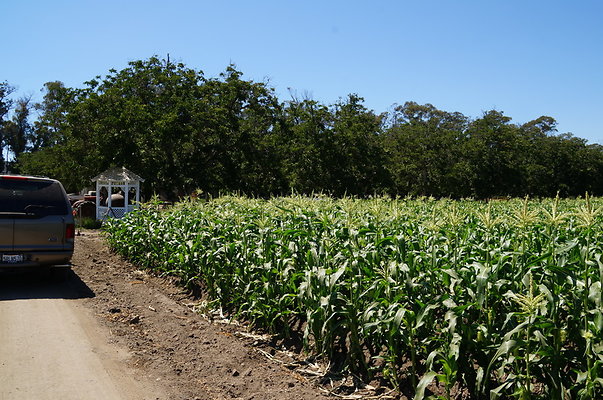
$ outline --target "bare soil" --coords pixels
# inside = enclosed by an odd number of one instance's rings
[[[201,303],[168,278],[156,277],[137,269],[110,251],[99,233],[94,231],[83,231],[77,238],[72,270],[90,294],[79,300],[96,315],[101,325],[109,331],[106,341],[130,353],[124,362],[140,376],[150,377],[160,384],[168,399],[323,399],[330,386],[323,381],[319,386],[320,366],[299,362],[299,356],[282,347],[274,347],[266,337],[250,331],[243,325],[218,319],[211,321],[200,313]]]

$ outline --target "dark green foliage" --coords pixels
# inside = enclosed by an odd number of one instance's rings
[[[210,196],[226,192],[240,192],[265,197],[273,194],[322,192],[341,196],[347,194],[366,196],[381,192],[396,196],[415,195],[461,198],[466,197],[484,198],[514,196],[554,196],[558,191],[564,196],[575,196],[585,192],[603,195],[603,148],[568,134],[557,134],[555,119],[544,116],[521,125],[515,124],[500,111],[492,110],[473,120],[457,112],[445,112],[429,104],[406,103],[381,116],[367,109],[358,95],[352,94],[330,106],[311,99],[293,99],[281,103],[267,84],[244,80],[241,72],[230,66],[217,78],[209,79],[200,71],[153,57],[147,60],[135,61],[121,71],[112,70],[103,78],[98,76],[81,89],[66,88],[61,82],[47,82],[43,101],[36,105],[40,117],[31,126],[27,124],[28,107],[16,107],[12,121],[2,119],[2,146],[9,145],[16,155],[21,172],[57,177],[71,190],[79,190],[90,183],[90,178],[111,166],[124,166],[146,178],[142,191],[148,196],[156,192],[166,198],[175,199],[199,189]],[[10,108],[10,86],[3,83],[0,87],[0,110],[6,114]]]
[[[383,148],[388,157],[387,167],[392,179],[395,192],[400,194],[466,197],[474,195],[471,184],[476,180],[478,172],[476,166],[469,157],[469,139],[466,132],[469,120],[460,113],[448,113],[437,109],[431,105],[419,105],[413,102],[408,102],[402,106],[398,106],[389,114],[383,137]]]
[[[102,224],[102,222],[93,218],[88,217],[84,218],[80,218],[76,217],[76,226],[81,228],[88,229],[97,229],[101,228]]]
[[[15,89],[6,82],[0,82],[0,170],[4,170],[4,150],[8,137],[7,127],[8,123],[7,117],[12,107],[13,101],[9,98],[10,95]]]
[[[17,158],[28,148],[28,144],[33,137],[33,128],[29,120],[31,109],[31,97],[26,96],[17,100],[12,120],[8,121],[5,125],[6,139],[6,143],[13,154]]]

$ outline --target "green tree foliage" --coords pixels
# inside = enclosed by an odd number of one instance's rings
[[[385,160],[381,151],[379,140],[381,129],[380,117],[364,107],[362,97],[352,94],[330,108],[312,99],[293,99],[287,103],[283,110],[283,122],[280,126],[280,144],[281,164],[287,187],[296,191],[308,193],[315,192],[326,192],[338,195],[363,195],[384,190],[383,182],[387,179],[384,167]]]
[[[408,102],[401,106],[396,106],[389,117],[388,125],[384,135],[384,148],[389,157],[388,169],[392,177],[395,192],[416,195],[453,196],[467,196],[471,194],[469,188],[463,188],[463,183],[471,182],[473,172],[471,166],[467,165],[465,150],[467,118],[459,113],[450,113],[438,110],[432,104],[420,105],[414,102]]]
[[[264,195],[281,192],[284,187],[284,181],[281,175],[278,148],[280,140],[280,106],[271,88],[262,83],[241,80],[242,74],[230,65],[219,79],[208,80],[201,88],[200,104],[204,105],[202,114],[196,126],[205,136],[198,139],[206,142],[205,149],[201,149],[201,155],[206,159],[205,166],[192,165],[191,172],[198,171],[200,176],[192,185],[214,193],[221,191],[240,191]],[[191,149],[197,149],[197,144],[190,143]],[[203,170],[212,170],[212,174],[204,174]]]
[[[4,150],[6,142],[8,136],[7,129],[8,120],[6,119],[12,107],[13,102],[10,98],[11,93],[14,91],[14,87],[13,87],[6,82],[0,82],[0,170],[4,170]]]
[[[600,145],[587,145],[585,140],[574,137],[570,134],[556,135],[556,122],[553,118],[544,116],[522,125],[511,124],[511,118],[496,110],[488,111],[475,120],[470,120],[461,114],[438,110],[430,104],[424,105],[409,102],[395,108],[387,117],[383,136],[383,149],[389,157],[387,167],[392,180],[393,194],[403,194],[482,198],[512,196],[554,196],[558,190],[564,195],[580,195],[587,191],[600,194],[603,189],[600,176],[603,152]]]
[[[468,128],[467,133],[469,138],[467,150],[467,154],[475,169],[476,173],[474,185],[475,194],[479,197],[514,195],[520,195],[522,184],[521,180],[523,176],[521,169],[524,165],[522,157],[528,155],[520,150],[525,147],[514,125],[509,124],[511,118],[504,116],[502,112],[492,110],[484,113],[482,117],[472,122]]]
[[[264,197],[296,191],[301,193],[324,192],[340,196],[385,193],[395,196],[420,195],[447,197],[553,196],[559,191],[562,195],[603,194],[603,148],[568,134],[558,134],[554,118],[543,116],[519,126],[501,111],[491,110],[473,120],[460,113],[440,110],[430,104],[405,103],[380,116],[366,108],[360,95],[351,94],[330,106],[308,98],[280,102],[269,85],[243,79],[242,73],[230,64],[217,78],[207,79],[200,71],[153,57],[146,60],[134,61],[121,71],[110,70],[105,77],[97,76],[80,89],[67,88],[60,81],[45,84],[43,101],[35,106],[39,116],[32,126],[27,125],[29,106],[17,102],[12,121],[5,119],[12,105],[8,97],[12,88],[5,83],[0,85],[0,105],[3,146],[8,143],[17,155],[21,172],[47,175],[61,179],[70,190],[78,190],[90,184],[90,178],[111,166],[125,166],[146,178],[143,189],[147,195],[158,193],[174,199],[198,189],[210,194],[238,191]],[[24,122],[9,144],[6,126]]]
[[[33,152],[51,147],[64,141],[66,137],[64,133],[68,127],[67,116],[75,100],[76,91],[65,87],[63,83],[59,81],[47,82],[42,90],[44,94],[42,102],[34,105],[34,107],[39,114],[39,118],[34,123],[34,129],[31,147]]]
[[[17,100],[12,120],[8,121],[5,125],[6,143],[16,158],[27,149],[28,143],[31,141],[33,133],[33,127],[29,119],[32,106],[31,103],[31,96],[26,96]]]
[[[364,99],[352,93],[345,99],[336,104],[332,113],[334,118],[328,153],[326,160],[326,168],[329,172],[330,178],[329,188],[336,194],[345,194],[362,195],[385,191],[386,182],[385,161],[380,147],[379,140],[381,125],[381,119],[363,105]]]
[[[301,192],[325,191],[328,187],[329,181],[328,165],[324,162],[327,158],[328,142],[333,122],[333,117],[327,107],[311,99],[298,100],[294,99],[286,105],[284,112],[281,136],[283,141],[281,148],[285,162],[283,164],[283,172],[290,187]]]

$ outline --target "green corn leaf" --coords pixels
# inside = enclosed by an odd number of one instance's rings
[[[422,377],[417,386],[413,400],[420,400],[424,399],[425,394],[425,390],[430,383],[434,380],[434,378],[438,376],[439,375],[435,372],[432,371],[428,372]]]

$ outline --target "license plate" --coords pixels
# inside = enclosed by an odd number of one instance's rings
[[[2,262],[7,263],[18,263],[23,262],[23,255],[2,255]]]

